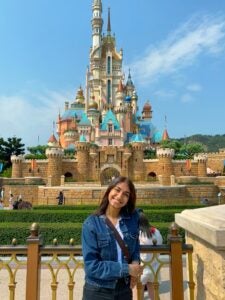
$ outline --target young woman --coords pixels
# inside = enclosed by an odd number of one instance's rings
[[[139,215],[135,209],[136,199],[136,194],[134,185],[127,177],[117,177],[111,182],[104,195],[99,208],[96,213],[88,217],[83,224],[82,235],[82,247],[85,271],[85,283],[83,291],[83,300],[88,300],[92,299],[101,300],[132,300],[132,288],[138,275],[142,274],[143,267],[139,266],[139,261],[140,257],[139,252]],[[128,248],[131,260],[132,261],[128,262],[116,239],[112,230],[106,223],[106,216],[116,228]]]

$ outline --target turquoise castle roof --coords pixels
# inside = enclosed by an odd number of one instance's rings
[[[108,123],[111,121],[114,127],[114,130],[120,130],[120,125],[114,113],[110,110],[107,111],[109,112],[107,112],[103,121],[101,125],[101,130],[107,130],[108,128]]]
[[[80,135],[79,142],[87,142],[85,136],[84,135]]]
[[[82,125],[91,126],[91,123],[86,114],[87,113],[83,113],[81,117],[81,119],[79,123],[79,125]]]
[[[132,137],[130,141],[131,143],[134,142],[144,143],[145,141],[143,137],[140,133],[136,133],[138,134],[134,134]]]
[[[65,120],[73,118],[78,119],[78,120],[81,119],[82,113],[83,115],[84,110],[80,109],[80,110],[73,109],[69,109],[65,111],[62,116],[62,120]]]

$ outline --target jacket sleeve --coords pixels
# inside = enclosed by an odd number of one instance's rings
[[[82,228],[82,249],[84,262],[85,272],[90,277],[99,279],[104,280],[115,280],[121,277],[125,277],[129,275],[128,263],[121,263],[114,261],[101,261],[100,254],[98,249],[97,240],[96,230],[93,224],[88,220],[86,220]]]

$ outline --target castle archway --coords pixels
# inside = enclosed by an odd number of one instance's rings
[[[121,170],[117,165],[105,165],[101,168],[100,179],[102,185],[107,185],[111,182],[113,178],[120,176]]]
[[[150,172],[149,174],[148,172],[147,179],[149,181],[156,181],[157,180],[156,173],[154,172]]]
[[[68,182],[68,181],[72,181],[73,177],[72,173],[68,172],[67,171],[64,175],[65,177],[65,181]]]

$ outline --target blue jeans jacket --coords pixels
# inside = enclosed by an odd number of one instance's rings
[[[122,254],[122,265],[117,259],[117,252],[116,241],[113,232],[106,224],[104,215],[99,216],[95,215],[91,215],[84,222],[82,230],[82,249],[84,261],[85,273],[85,281],[88,283],[98,287],[110,288],[114,289],[119,278],[125,277],[129,277],[128,264],[126,259]],[[123,238],[125,243],[128,247],[131,259],[133,261],[139,262],[140,258],[139,247],[139,217],[136,210],[133,214],[121,215],[120,223],[120,228],[123,234]]]

